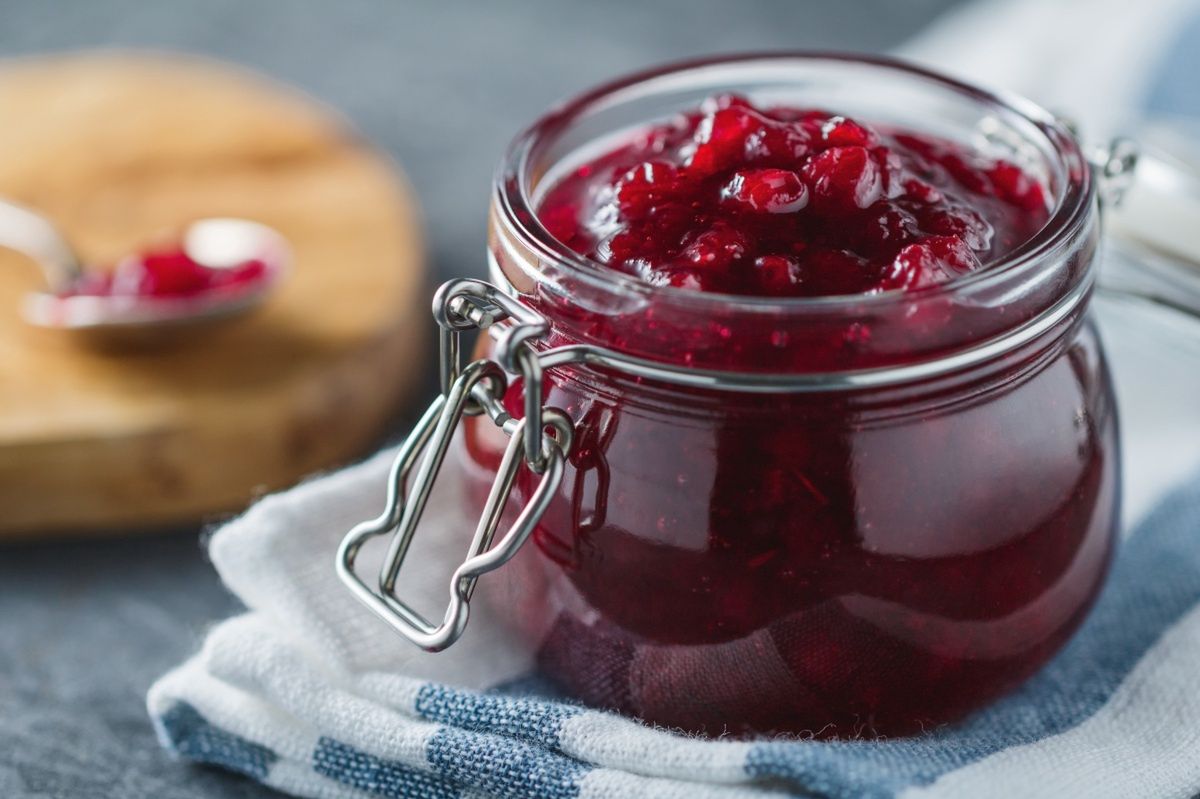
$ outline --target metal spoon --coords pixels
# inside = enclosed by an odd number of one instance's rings
[[[97,332],[139,333],[164,327],[204,323],[225,319],[246,311],[262,302],[286,271],[291,261],[286,239],[270,227],[244,219],[228,218],[201,219],[188,225],[183,234],[182,247],[187,256],[199,264],[213,269],[228,268],[256,259],[264,264],[263,276],[232,291],[205,291],[183,296],[150,296],[120,293],[108,294],[72,293],[86,274],[76,253],[58,229],[48,219],[24,207],[0,199],[0,245],[28,255],[42,268],[49,290],[27,294],[22,306],[23,317],[32,324],[42,327]]]

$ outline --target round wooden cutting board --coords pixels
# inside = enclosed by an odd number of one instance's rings
[[[89,54],[0,64],[0,195],[38,209],[56,221],[89,263],[105,264],[199,217],[236,216],[268,223],[289,239],[294,255],[293,270],[262,308],[228,323],[135,349],[97,349],[67,333],[30,328],[18,315],[22,295],[42,285],[39,271],[23,257],[0,249],[0,537],[127,530],[195,520],[241,508],[257,494],[358,456],[378,437],[411,383],[419,385],[430,325],[415,207],[394,165],[358,140],[338,116],[293,91],[236,68],[190,57],[124,54]]]

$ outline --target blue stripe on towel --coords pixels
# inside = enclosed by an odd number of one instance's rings
[[[213,726],[191,705],[185,702],[176,702],[160,717],[159,722],[173,750],[183,757],[199,762],[215,765],[261,780],[265,779],[272,764],[278,760],[277,754],[270,749]]]
[[[457,783],[477,789],[489,795],[511,799],[573,799],[578,796],[582,780],[591,769],[589,765],[541,747],[499,735],[471,732],[443,726],[430,739],[427,745],[427,759],[439,774]]]
[[[558,685],[539,672],[532,672],[500,683],[488,689],[488,693],[504,695],[514,698],[535,699],[551,702],[574,704],[576,701]]]
[[[1153,511],[1120,550],[1110,579],[1091,615],[1065,649],[1022,689],[955,726],[943,728],[927,736],[910,739],[808,743],[770,742],[753,747],[747,758],[746,771],[755,777],[784,779],[835,799],[889,798],[908,786],[932,783],[937,777],[1006,748],[1039,740],[1074,727],[1096,712],[1164,631],[1200,601],[1200,480],[1177,492]]]
[[[547,747],[557,748],[562,724],[566,719],[579,713],[581,709],[542,700],[456,690],[445,685],[427,684],[420,690],[415,704],[417,712],[425,719],[470,731],[489,732],[512,737]]]
[[[322,736],[313,754],[313,768],[315,772],[349,786],[392,799],[458,799],[461,791],[444,780],[400,763],[376,757],[334,740]]]

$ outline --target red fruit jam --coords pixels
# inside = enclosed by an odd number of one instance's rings
[[[220,292],[241,292],[261,283],[267,276],[267,265],[259,259],[248,260],[226,267],[215,267],[197,262],[180,247],[145,252],[122,259],[112,271],[107,273],[89,273],[62,296],[95,296],[161,298],[188,298]]]
[[[840,115],[786,107],[758,108],[734,94],[707,100],[702,109],[645,129],[630,142],[578,167],[550,190],[538,212],[550,233],[579,253],[657,285],[744,295],[805,296],[875,293],[932,286],[976,270],[1030,238],[1045,222],[1049,213],[1042,186],[1008,161],[992,159],[952,143],[911,133],[871,129]]]
[[[703,82],[744,67],[740,60],[679,70],[670,83],[621,84],[610,98],[600,91],[558,111],[516,143],[501,175],[492,217],[493,275],[552,323],[543,347],[582,343],[654,360],[677,370],[708,369],[805,379],[802,389],[767,393],[691,387],[584,366],[548,370],[543,398],[575,420],[576,435],[562,484],[528,544],[497,574],[506,618],[533,643],[543,672],[580,699],[657,723],[710,734],[808,730],[825,737],[911,733],[961,716],[1023,681],[1060,648],[1085,615],[1106,573],[1119,503],[1116,419],[1104,361],[1087,310],[1098,231],[1090,173],[1074,139],[1052,121],[1027,118],[995,98],[892,63],[811,57],[751,58],[739,84],[769,68],[804,86],[841,74],[907,89],[877,93],[918,110],[913,91],[950,93],[965,120],[986,119],[1036,147],[1039,178],[970,149],[971,129],[950,139],[867,127],[839,116],[718,97],[699,111],[644,126],[616,149],[554,148],[576,126],[592,131],[626,102],[653,100],[654,87]],[[473,505],[481,506],[507,440],[484,415],[466,420],[465,468]],[[509,512],[528,500],[538,476],[519,475]],[[516,380],[505,400],[519,417],[523,386]],[[483,335],[478,354],[491,357],[491,340]],[[571,161],[581,151],[604,155]]]

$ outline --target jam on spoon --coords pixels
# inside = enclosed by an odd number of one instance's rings
[[[198,323],[223,319],[253,307],[264,298],[287,270],[290,255],[286,241],[277,231],[256,222],[232,218],[206,218],[187,225],[178,241],[125,256],[110,271],[81,268],[72,250],[53,227],[29,211],[0,203],[9,221],[8,237],[0,236],[0,242],[30,255],[44,268],[51,290],[30,294],[25,299],[23,312],[29,322],[43,327],[134,332],[159,326]]]
[[[111,272],[90,272],[60,292],[60,296],[83,296],[183,298],[216,292],[231,293],[251,289],[266,277],[267,267],[261,258],[250,258],[231,265],[213,266],[199,262],[182,247],[164,247],[128,256],[120,261]]]
[[[707,100],[699,110],[644,129],[626,144],[574,169],[551,188],[540,205],[540,218],[551,234],[579,253],[648,282],[691,290],[773,297],[872,294],[890,290],[926,288],[972,272],[1030,238],[1048,219],[1047,201],[1042,184],[1011,164],[933,137],[864,124],[824,111],[784,107],[758,108],[740,96],[726,94]]]

